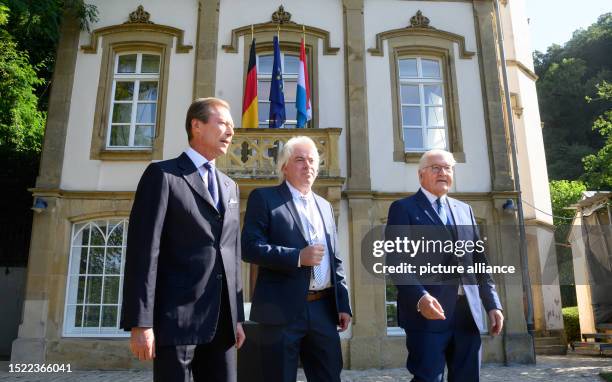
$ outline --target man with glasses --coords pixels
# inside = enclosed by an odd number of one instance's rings
[[[277,163],[281,184],[273,187],[255,189],[249,196],[242,234],[242,256],[244,261],[259,265],[258,274],[253,296],[250,320],[259,323],[261,363],[263,380],[277,382],[295,382],[297,377],[298,357],[302,362],[307,380],[311,382],[339,382],[342,365],[342,357],[338,332],[347,329],[351,319],[348,291],[337,242],[337,235],[333,210],[329,202],[312,191],[312,186],[318,173],[319,157],[315,143],[308,136],[293,137],[282,147]]]
[[[426,280],[432,281],[431,275],[413,278],[392,277],[398,289],[397,301],[399,325],[406,331],[406,343],[409,353],[406,367],[415,376],[412,381],[437,382],[443,380],[445,364],[448,368],[448,381],[479,381],[481,340],[480,333],[486,331],[486,323],[481,311],[481,303],[486,308],[491,326],[489,333],[494,336],[500,334],[503,324],[502,308],[491,276],[485,273],[475,274],[446,274],[445,280],[427,285]],[[453,183],[455,160],[452,154],[443,150],[431,150],[423,154],[420,160],[418,174],[421,186],[416,194],[394,202],[389,209],[387,226],[387,237],[401,233],[408,234],[412,231],[426,232],[430,225],[438,239],[455,243],[480,240],[474,214],[470,206],[447,195]],[[466,269],[477,263],[487,264],[485,254],[474,247],[466,251],[450,253],[417,253],[418,262],[462,266]],[[389,255],[388,262],[396,261],[397,256]]]

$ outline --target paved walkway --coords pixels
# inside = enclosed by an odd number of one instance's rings
[[[612,372],[612,358],[605,358],[571,355],[567,356],[537,356],[537,365],[516,365],[507,367],[496,365],[485,365],[481,372],[481,382],[523,382],[546,381],[563,382],[567,381],[596,382],[603,382],[597,375],[602,371]],[[152,380],[151,371],[80,371],[76,370],[71,373],[61,374],[12,374],[8,372],[8,362],[0,362],[0,381],[5,382],[13,381],[26,382],[36,382],[41,381],[50,382],[148,382]],[[362,371],[346,370],[342,373],[342,382],[396,382],[409,381],[411,377],[404,369],[387,369],[383,370],[371,369]],[[301,371],[298,377],[299,382],[306,381]]]

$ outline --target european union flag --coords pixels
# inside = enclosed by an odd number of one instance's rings
[[[285,106],[283,84],[282,73],[281,58],[278,37],[274,36],[273,40],[274,50],[274,56],[272,74],[272,78],[269,98],[270,102],[269,125],[270,128],[278,128],[282,127],[286,120]]]

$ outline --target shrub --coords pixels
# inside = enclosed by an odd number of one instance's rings
[[[564,328],[567,340],[569,343],[580,340],[580,335],[579,316],[578,309],[575,305],[574,307],[567,307],[562,309],[563,318],[564,324]]]

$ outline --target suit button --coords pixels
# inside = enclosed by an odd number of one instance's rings
[[[222,274],[218,274],[217,277],[218,280],[222,280],[223,279],[223,275]]]

